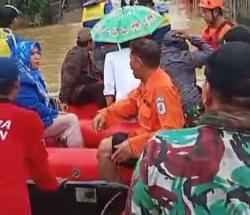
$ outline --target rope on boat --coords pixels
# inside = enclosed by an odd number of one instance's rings
[[[103,209],[101,213],[101,215],[105,215],[105,213],[110,205],[112,204],[115,199],[116,201],[116,198],[120,196],[122,193],[123,192],[118,192],[120,193],[115,194],[107,203]]]

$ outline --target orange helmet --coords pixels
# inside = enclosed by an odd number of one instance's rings
[[[212,9],[219,8],[224,9],[224,0],[200,0],[199,7],[200,7],[208,9]]]

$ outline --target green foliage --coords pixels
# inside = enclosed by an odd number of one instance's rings
[[[28,14],[30,18],[32,24],[40,24],[40,20],[38,22],[38,19],[40,19],[40,12],[41,8],[43,4],[43,0],[42,1],[40,0],[25,0],[25,7],[26,11]]]
[[[16,6],[24,12],[25,16],[28,16],[28,21],[30,25],[34,25],[51,24],[52,21],[51,14],[50,6],[51,0],[0,0],[0,5],[9,4],[15,5]]]

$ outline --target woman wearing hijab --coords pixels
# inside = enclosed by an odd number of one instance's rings
[[[18,68],[20,72],[20,90],[17,98],[17,102],[19,106],[32,110],[38,113],[42,120],[45,130],[45,137],[47,138],[51,137],[55,138],[59,138],[59,141],[65,143],[69,147],[82,147],[83,143],[80,128],[77,117],[74,114],[61,112],[51,106],[49,102],[49,97],[47,87],[44,79],[39,67],[40,67],[41,57],[41,48],[39,42],[29,41],[24,41],[17,45],[13,52],[13,56],[16,61]]]

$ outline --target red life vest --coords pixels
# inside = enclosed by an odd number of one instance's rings
[[[204,40],[215,49],[218,49],[219,47],[217,41],[222,38],[235,24],[229,21],[224,21],[217,29],[211,28],[213,27],[208,26],[204,29],[202,35],[202,39]]]

